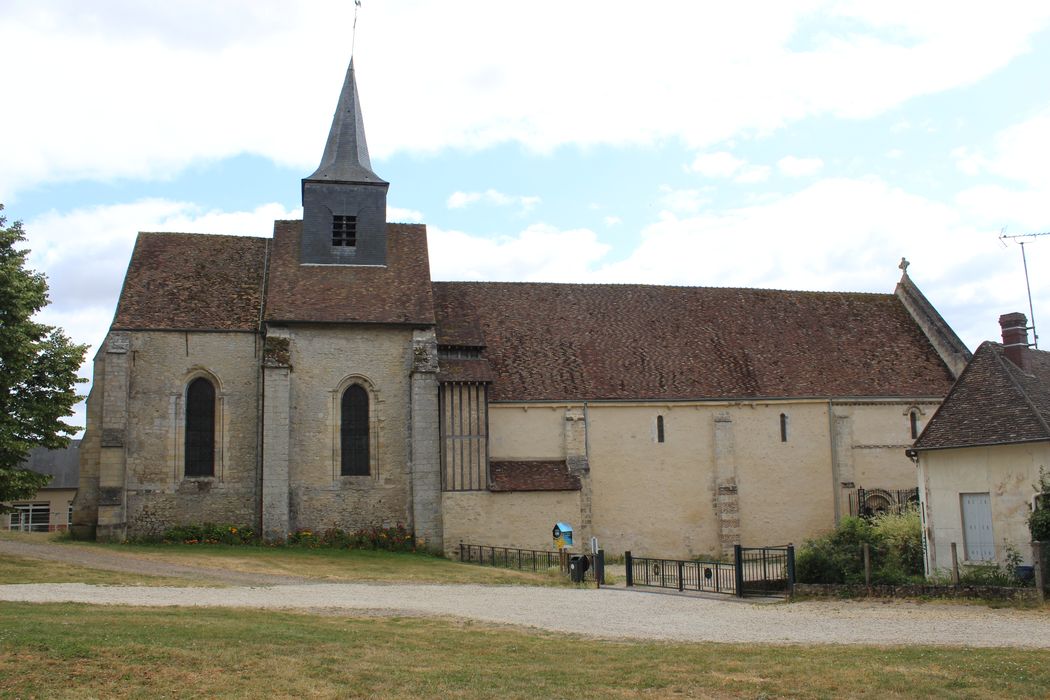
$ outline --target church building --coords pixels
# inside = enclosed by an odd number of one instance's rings
[[[275,222],[272,237],[139,233],[109,333],[95,357],[72,528],[77,536],[112,540],[159,534],[172,525],[210,522],[253,525],[274,541],[298,530],[406,525],[428,549],[451,552],[459,542],[550,549],[551,525],[560,520],[575,526],[578,543],[596,536],[607,551],[684,557],[718,553],[737,543],[758,546],[799,542],[835,525],[853,487],[914,488],[916,470],[904,454],[971,355],[905,272],[893,294],[602,284],[432,282],[425,225],[386,222],[387,184],[372,169],[351,61],[319,168],[302,181],[303,220]]]

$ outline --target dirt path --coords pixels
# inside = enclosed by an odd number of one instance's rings
[[[400,615],[444,616],[607,638],[626,638],[674,641],[782,644],[838,644],[1050,648],[1050,617],[1045,612],[965,606],[898,602],[810,602],[763,605],[612,589],[592,590],[506,586],[450,585],[315,584],[225,589],[98,586],[79,584],[28,584],[0,586],[0,600],[153,606],[228,607],[339,612],[385,611]]]
[[[300,584],[310,582],[307,578],[282,575],[234,571],[208,567],[187,565],[154,560],[129,553],[116,552],[72,544],[42,544],[12,540],[0,540],[0,557],[5,554],[54,561],[96,569],[151,576],[160,576],[184,578],[200,581],[247,586],[260,585]]]

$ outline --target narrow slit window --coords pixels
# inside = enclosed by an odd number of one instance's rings
[[[665,439],[664,421],[664,417],[662,415],[658,415],[656,420],[657,442],[660,443],[664,443]]]
[[[784,413],[780,413],[780,436],[782,442],[787,442],[788,438],[788,416]]]
[[[356,247],[356,216],[340,215],[334,215],[332,227],[332,247]]]
[[[918,416],[917,411],[911,411],[909,414],[910,428],[911,438],[916,439],[919,433]]]

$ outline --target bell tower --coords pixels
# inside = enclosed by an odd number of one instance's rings
[[[314,173],[302,181],[303,225],[300,252],[300,264],[381,266],[386,264],[386,198],[389,184],[372,171],[368,152],[353,63],[351,58],[320,165]]]

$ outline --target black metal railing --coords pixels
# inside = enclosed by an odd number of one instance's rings
[[[850,515],[868,518],[885,513],[900,514],[919,505],[919,495],[918,488],[904,489],[859,488],[849,491],[848,498]]]
[[[600,585],[604,584],[604,551],[600,550],[597,554],[587,554],[573,553],[566,550],[554,551],[534,550],[496,546],[470,544],[461,542],[459,546],[459,558],[461,562],[523,571],[544,572],[556,569],[570,577],[582,568],[577,575],[579,582],[592,582]],[[573,558],[580,558],[587,561],[573,564]]]
[[[790,545],[776,547],[746,548],[736,545],[732,562],[712,561],[680,560],[635,556],[629,551],[625,553],[626,586],[646,586],[732,595],[742,597],[749,595],[778,596],[790,595],[794,582],[794,547]]]

